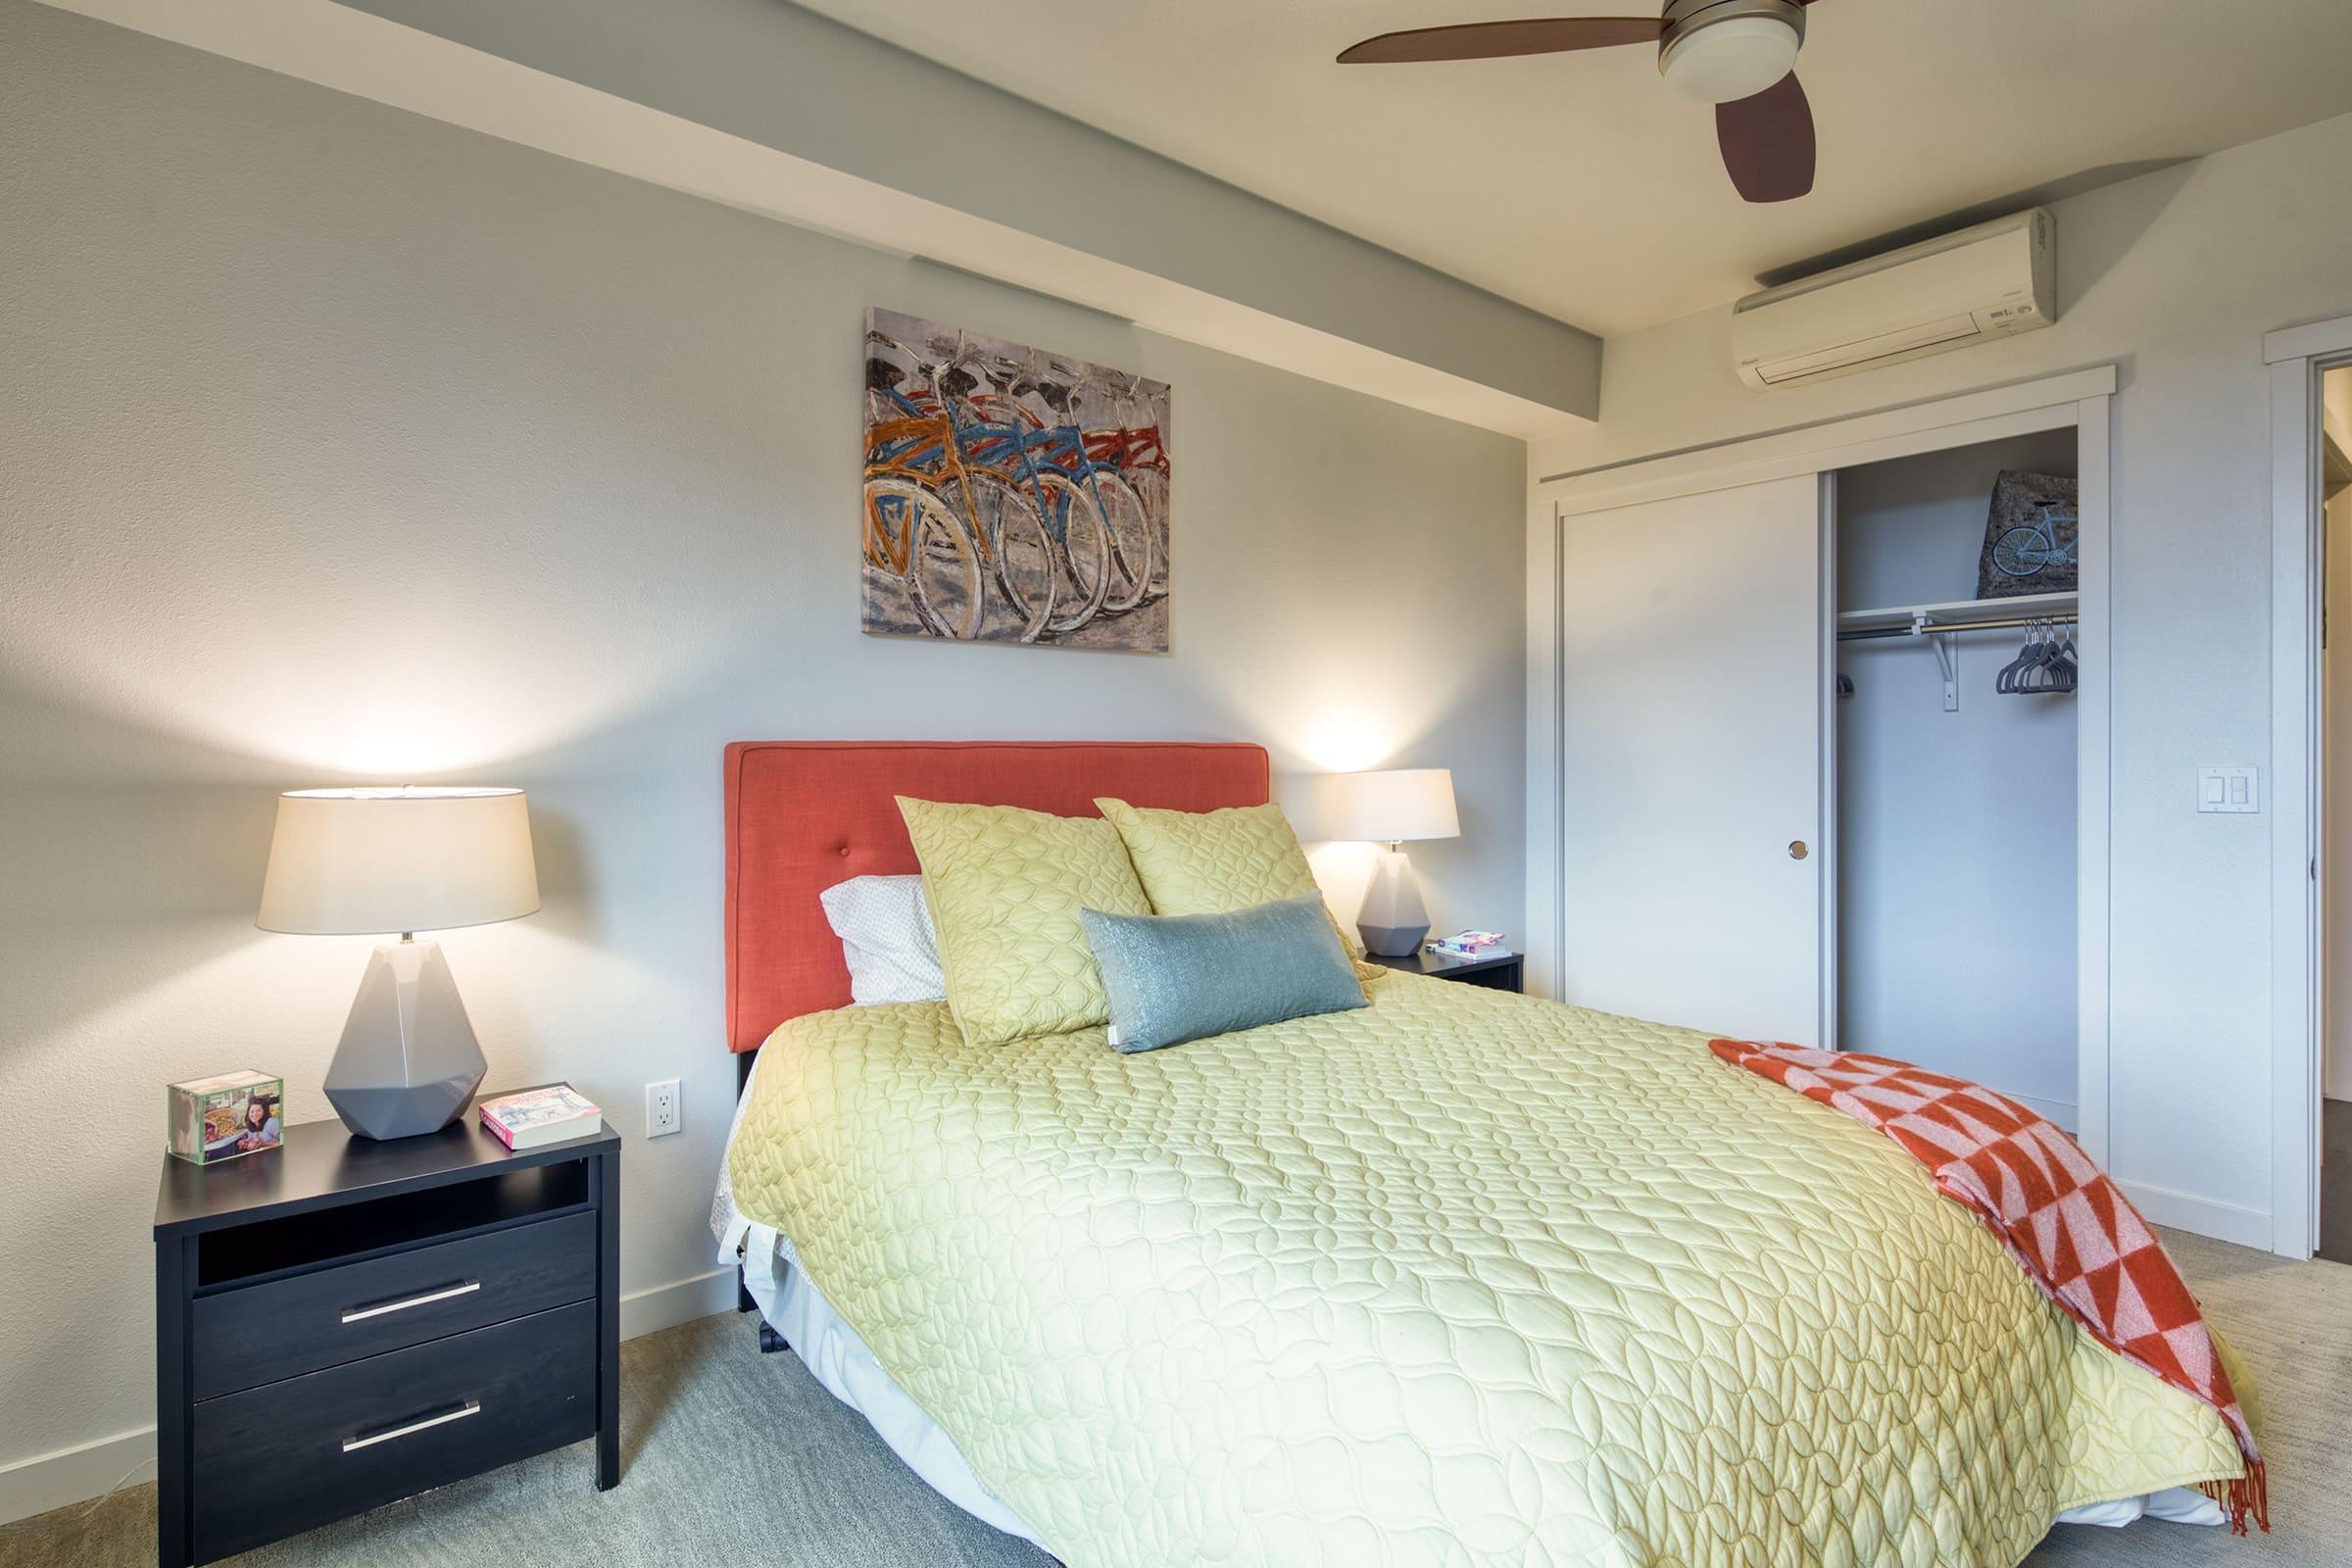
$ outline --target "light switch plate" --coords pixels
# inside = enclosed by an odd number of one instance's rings
[[[2260,811],[2259,769],[2251,766],[2237,767],[2203,767],[2198,770],[2197,809],[2200,813],[2252,814]]]

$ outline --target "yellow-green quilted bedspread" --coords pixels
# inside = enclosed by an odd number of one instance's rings
[[[2099,1348],[2039,1296],[1999,1245],[1882,1135],[1710,1055],[1700,1035],[1469,987],[1391,974],[1368,985],[1374,1005],[1129,1056],[1110,1052],[1099,1031],[969,1049],[941,1004],[858,1007],[793,1020],[767,1044],[730,1170],[740,1207],[793,1239],[810,1280],[1048,1547],[1074,1565],[1481,1563],[2008,1568],[2065,1507],[2239,1472],[2234,1444],[2209,1408]]]

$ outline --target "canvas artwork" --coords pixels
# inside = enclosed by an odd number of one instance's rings
[[[2079,585],[2079,483],[2073,476],[2004,471],[1997,476],[1979,563],[1978,595],[1979,599],[2076,591]]]
[[[1170,389],[1166,383],[884,309],[870,310],[865,339],[862,621],[866,633],[1159,653],[1169,650]]]

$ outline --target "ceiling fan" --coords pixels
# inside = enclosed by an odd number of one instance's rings
[[[1809,102],[1792,70],[1804,37],[1807,0],[1668,0],[1661,18],[1569,18],[1489,22],[1388,32],[1357,43],[1336,57],[1344,65],[1444,62],[1546,54],[1633,44],[1656,44],[1660,74],[1686,94],[1715,104],[1719,146],[1738,193],[1754,204],[1787,201],[1808,194],[1815,178],[1816,137]]]

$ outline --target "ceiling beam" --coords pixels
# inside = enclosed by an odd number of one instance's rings
[[[979,81],[779,0],[48,0],[48,4],[746,210],[905,255],[919,256],[1118,316],[1137,325],[1478,426],[1525,437],[1556,433],[1597,416],[1600,347],[1597,338]]]

